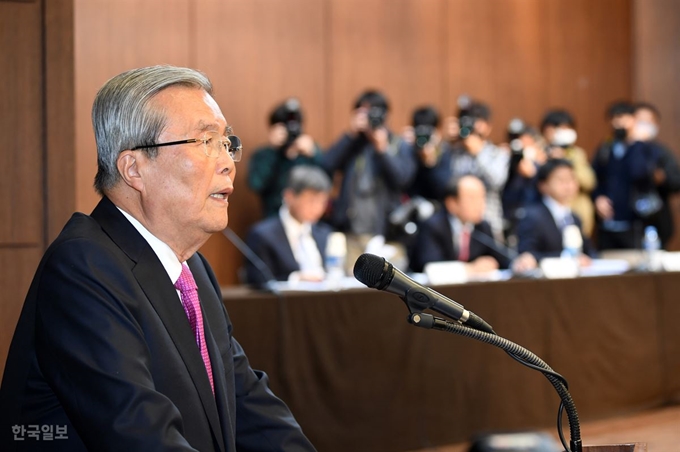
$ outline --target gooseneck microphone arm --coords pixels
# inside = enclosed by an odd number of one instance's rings
[[[566,379],[556,372],[546,363],[536,355],[518,344],[491,333],[477,330],[461,324],[445,320],[426,313],[411,313],[409,317],[409,323],[422,328],[443,331],[478,340],[500,348],[520,363],[543,373],[553,386],[560,397],[561,403],[558,415],[558,433],[563,446],[567,452],[582,452],[582,442],[578,414],[572,398],[568,390],[568,385]],[[563,435],[561,425],[562,407],[566,409],[569,422],[571,439],[569,448]]]
[[[276,286],[276,279],[269,268],[265,263],[234,231],[228,227],[223,230],[223,233],[228,240],[245,256],[247,260],[253,264],[266,280],[261,284],[261,288],[278,296],[281,296],[280,292]]]
[[[458,303],[433,290],[423,286],[405,275],[383,258],[370,254],[363,254],[357,260],[354,267],[354,277],[369,287],[397,294],[406,303],[410,313],[409,322],[423,328],[445,331],[482,341],[501,348],[510,356],[522,364],[544,374],[559,394],[561,402],[558,412],[557,426],[560,439],[566,451],[573,452],[582,452],[582,445],[578,415],[572,398],[568,391],[566,379],[554,371],[546,363],[533,353],[515,343],[496,335],[490,325]],[[567,446],[562,430],[562,408],[566,409],[570,427],[571,439],[571,447]],[[452,322],[421,312],[426,309],[432,309],[456,321]]]

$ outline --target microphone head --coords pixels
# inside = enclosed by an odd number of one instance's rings
[[[353,273],[356,279],[371,288],[376,288],[382,280],[385,273],[385,270],[388,264],[384,258],[368,253],[363,253],[356,261],[353,269]]]

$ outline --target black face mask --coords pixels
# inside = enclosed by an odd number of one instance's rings
[[[627,130],[623,128],[614,128],[613,131],[613,136],[614,140],[618,141],[622,141],[626,139],[627,135]]]

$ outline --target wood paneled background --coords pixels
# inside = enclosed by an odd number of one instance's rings
[[[383,89],[392,101],[391,128],[399,130],[408,123],[412,109],[423,104],[434,104],[445,116],[453,112],[457,96],[464,92],[488,102],[493,107],[494,139],[501,140],[507,120],[516,115],[536,124],[547,108],[568,107],[577,117],[580,144],[590,152],[608,130],[602,113],[610,100],[643,98],[657,104],[664,115],[661,139],[680,151],[680,95],[673,85],[679,74],[680,2],[669,0],[281,0],[41,0],[16,2],[0,0],[0,131],[4,138],[0,164],[0,282],[11,289],[2,291],[0,311],[0,363],[1,367],[26,290],[41,254],[74,210],[90,212],[98,199],[91,185],[97,166],[89,111],[97,89],[110,77],[132,67],[162,63],[191,66],[205,71],[214,83],[216,100],[250,151],[266,140],[266,119],[272,106],[291,95],[301,98],[306,116],[306,129],[323,147],[331,144],[346,127],[351,106],[358,93],[368,87]],[[259,217],[258,199],[245,185],[248,156],[239,165],[229,224],[241,237]],[[234,284],[242,258],[225,238],[217,234],[201,249],[214,266],[221,284]]]

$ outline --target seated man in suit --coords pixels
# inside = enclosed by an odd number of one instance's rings
[[[485,200],[486,192],[484,184],[478,176],[468,175],[448,182],[442,202],[445,208],[439,211],[422,224],[411,258],[411,268],[415,271],[422,271],[427,263],[441,261],[461,261],[467,263],[466,268],[469,273],[484,273],[500,268],[508,268],[511,260],[501,245],[495,245],[490,224],[483,220],[486,205]]]
[[[572,202],[579,192],[579,188],[572,163],[564,159],[551,159],[538,170],[537,178],[539,191],[542,196],[541,202],[526,207],[525,216],[520,221],[518,227],[518,251],[531,253],[538,260],[547,257],[559,257],[563,250],[563,231],[566,226],[576,225],[581,232],[581,240],[583,244],[583,250],[579,257],[580,265],[588,265],[590,261],[589,255],[594,255],[594,251],[587,240],[583,237],[581,220],[570,208]]]
[[[228,225],[228,208],[241,148],[212,94],[212,84],[204,74],[188,68],[154,66],[127,71],[112,78],[97,92],[92,112],[99,164],[94,186],[102,198],[91,215],[75,213],[42,258],[25,301],[10,348],[0,391],[0,451],[175,451],[232,452],[237,451],[314,451],[286,405],[270,391],[266,374],[252,369],[232,330],[215,275],[198,249],[214,234]],[[52,441],[14,440],[13,431],[32,425],[63,433]]]
[[[329,235],[332,231],[331,227],[319,222],[327,207],[331,185],[330,179],[324,171],[317,167],[309,166],[299,166],[292,169],[286,188],[283,193],[283,204],[277,216],[266,219],[254,225],[248,235],[246,242],[268,267],[276,280],[296,280],[319,281],[324,278],[324,257]],[[266,281],[266,276],[249,261],[246,265],[246,277],[249,284],[260,285]]]

